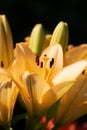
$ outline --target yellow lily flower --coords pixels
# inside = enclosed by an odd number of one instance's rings
[[[57,121],[59,125],[64,125],[73,121],[86,114],[87,114],[87,75],[83,74],[84,75],[79,76],[76,83],[74,85],[67,93],[65,93],[61,99],[61,102],[58,109],[56,116],[56,123]]]
[[[76,46],[70,45],[68,46],[68,50],[66,52],[64,56],[64,65],[66,66],[73,63],[77,61],[79,61],[83,59],[87,60],[87,44],[83,44]]]
[[[70,89],[75,82],[76,79],[82,72],[87,66],[87,61],[81,61],[73,64],[63,69],[63,54],[62,49],[60,44],[51,45],[43,51],[40,57],[37,57],[27,46],[27,45],[21,43],[16,45],[15,54],[15,59],[11,67],[15,69],[12,69],[12,73],[13,77],[26,86],[21,90],[20,88],[21,95],[25,98],[23,98],[28,109],[30,112],[29,108],[30,109],[28,105],[28,100],[26,101],[27,96],[26,92],[28,92],[30,99],[30,103],[32,107],[33,114],[38,116],[45,112],[48,108],[58,100],[65,93]],[[24,92],[27,86],[27,91],[24,93],[22,92],[24,89]],[[76,69],[77,68],[79,69]]]
[[[63,67],[63,56],[62,47],[58,44],[52,45],[45,49],[42,53],[40,57],[36,56],[27,46],[26,44],[22,43],[16,45],[15,54],[16,59],[13,64],[14,68],[14,72],[16,70],[17,72],[13,74],[15,74],[18,77],[20,77],[22,73],[26,70],[29,70],[29,72],[36,72],[38,74],[44,79],[48,82],[59,72],[60,72]],[[18,71],[17,71],[18,67],[16,67],[19,66],[21,66],[18,73]],[[22,62],[19,62],[19,58],[20,60]],[[58,64],[59,62],[60,60],[60,64]],[[18,65],[16,66],[15,64],[16,64]],[[54,63],[55,60],[55,65]]]
[[[11,78],[8,77],[10,76],[3,74],[5,73],[0,73],[0,124],[3,125],[9,125],[11,122],[13,111],[13,110],[16,100],[18,93],[18,89],[14,83],[12,82]],[[0,15],[0,72],[3,69],[9,70],[9,67],[13,59],[13,43],[11,31],[9,25],[9,24],[5,15]]]

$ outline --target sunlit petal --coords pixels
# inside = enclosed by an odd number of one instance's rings
[[[14,71],[15,76],[20,77],[22,73],[26,70],[29,70],[31,72],[35,71],[37,66],[36,67],[36,63],[35,60],[36,62],[36,57],[33,53],[27,46],[26,44],[20,43],[16,45],[15,54],[15,56],[16,60],[15,60],[10,68],[12,71],[13,73]]]
[[[86,95],[87,91],[87,77],[85,75],[81,75],[78,79],[76,83],[74,85],[70,90],[71,91],[69,91],[62,97],[60,105],[58,109],[57,116],[57,120],[61,123],[59,124],[63,125],[67,123],[72,122],[74,120],[87,113],[87,93]]]
[[[66,51],[64,58],[64,65],[66,66],[73,63],[77,61],[79,61],[83,59],[86,59],[87,61],[87,44],[82,44],[80,45],[71,47],[73,48],[68,47],[71,48],[67,50],[69,51]]]
[[[83,70],[85,70],[86,67],[87,69],[87,61],[83,60],[84,61],[80,61],[72,64],[64,68],[63,69],[56,77],[52,80],[54,85],[58,84],[62,82],[73,80],[74,80],[81,74]]]
[[[59,73],[60,72],[63,66],[63,53],[61,45],[57,44],[53,45],[52,45],[48,47],[42,52],[41,57],[42,58],[45,56],[43,55],[47,55],[47,56],[50,60],[51,61],[47,63],[46,68],[48,69],[48,73],[50,74],[48,74],[51,80],[57,73]],[[53,58],[54,62],[52,66],[52,69],[49,68],[51,68],[50,65]]]
[[[61,96],[69,90],[74,83],[74,81],[66,82],[58,85],[53,88],[54,89],[50,88],[50,87],[39,75],[35,74],[29,74],[29,73],[27,70],[24,74],[22,79],[23,81],[26,85],[28,89],[29,95],[30,95],[32,99],[32,103],[34,110],[32,111],[37,111],[35,112],[39,115],[45,111],[46,110],[59,99],[60,99]]]

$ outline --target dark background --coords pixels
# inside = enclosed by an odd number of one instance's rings
[[[0,14],[6,14],[10,24],[13,36],[14,43],[18,42],[23,41],[25,36],[29,35],[31,30],[36,23],[42,23],[46,31],[52,33],[52,32],[54,28],[57,24],[58,22],[63,21],[67,22],[69,27],[69,43],[76,44],[74,45],[80,44],[85,42],[86,44],[87,40],[87,8],[86,1],[84,0],[56,0],[58,1],[52,0],[53,1],[49,0],[0,0]]]

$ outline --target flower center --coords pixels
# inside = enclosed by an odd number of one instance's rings
[[[37,65],[39,68],[39,72],[38,72],[40,75],[41,76],[47,81],[50,75],[52,67],[54,63],[54,58],[49,58],[46,54],[43,56],[44,57],[40,59],[39,56],[36,56],[36,61]]]

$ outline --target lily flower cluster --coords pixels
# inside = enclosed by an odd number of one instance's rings
[[[87,113],[87,45],[83,44],[75,47],[68,44],[69,37],[69,33],[68,24],[62,21],[60,21],[51,34],[45,34],[45,32],[42,24],[36,24],[32,30],[30,36],[26,37],[24,42],[16,43],[15,49],[13,47],[13,43],[11,31],[9,24],[5,15],[0,15],[0,125],[6,130],[10,130],[15,129],[15,124],[24,118],[25,122],[24,121],[25,126],[22,130],[49,130],[54,129],[56,130],[65,125],[72,122]],[[22,115],[18,114],[14,115],[16,110],[21,111],[19,110],[24,109]],[[15,107],[17,102],[20,104],[17,110]]]

